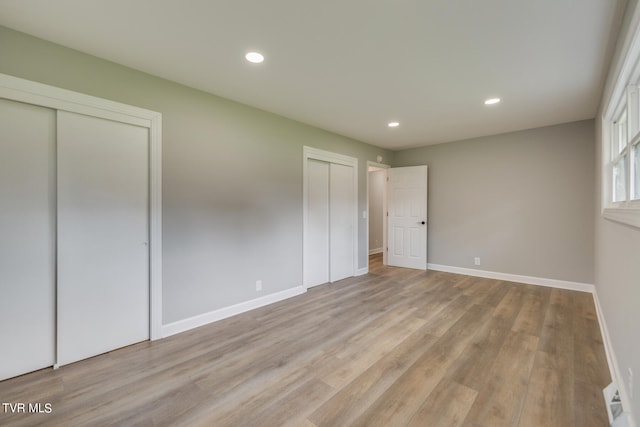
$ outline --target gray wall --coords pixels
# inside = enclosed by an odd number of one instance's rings
[[[628,393],[628,368],[633,370],[633,395],[631,407],[626,410],[633,410],[636,423],[640,420],[640,344],[638,328],[640,321],[640,229],[613,222],[602,218],[601,210],[602,139],[600,125],[596,132],[596,178],[594,191],[597,196],[595,220],[595,285],[621,375],[619,387],[624,385]],[[629,21],[634,9],[637,5],[637,0],[631,0],[628,4],[625,18],[616,49],[616,54],[608,78],[602,103],[606,102],[612,85],[615,81],[617,65],[621,53],[622,43],[629,28]],[[602,117],[600,111],[597,117]]]
[[[383,194],[385,183],[386,171],[382,170],[378,170],[369,172],[369,250],[375,250],[382,249],[383,245]]]
[[[378,154],[390,162],[394,154],[381,149],[208,94],[4,28],[0,26],[0,72],[157,111],[163,113],[163,323],[169,323],[279,291],[302,285],[302,146],[306,145],[356,157],[359,161],[359,212],[366,210],[366,160],[375,161]],[[367,266],[366,223],[359,213],[359,267]],[[263,292],[254,291],[257,279],[263,280]]]
[[[594,196],[592,192],[594,151],[594,122],[590,120],[407,150],[396,153],[393,166],[407,166],[425,164],[429,165],[428,261],[435,264],[593,284],[593,216]],[[475,256],[481,257],[481,266],[474,266]]]
[[[634,407],[640,409],[640,342],[637,338],[640,294],[640,230],[601,219],[595,198],[599,191],[599,161],[594,162],[593,121],[575,123],[398,152],[393,153],[241,105],[0,27],[0,72],[163,112],[164,324],[302,284],[302,145],[307,145],[359,157],[359,210],[366,209],[366,160],[375,160],[378,153],[395,166],[429,164],[429,262],[440,264],[591,283],[595,283],[621,371],[635,370]],[[359,220],[359,267],[366,266],[365,221]],[[256,279],[263,279],[264,291],[257,295],[254,286]],[[473,256],[482,256],[482,266],[473,266]],[[599,132],[595,152],[600,153]]]

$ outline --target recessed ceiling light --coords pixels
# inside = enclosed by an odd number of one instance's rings
[[[252,63],[262,63],[264,60],[264,56],[258,52],[248,52],[245,56],[246,60]]]
[[[491,98],[484,101],[485,106],[486,105],[491,105],[496,104],[502,101],[501,100],[500,98]]]
[[[388,127],[397,127],[399,126],[399,122],[389,122],[388,125]]]

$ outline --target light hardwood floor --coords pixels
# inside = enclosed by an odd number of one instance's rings
[[[1,402],[52,403],[52,414],[7,414],[0,406],[0,425],[121,426],[135,425],[270,426],[581,426],[606,426],[607,420],[601,389],[611,381],[591,294],[430,271],[426,272],[383,267],[379,256],[371,257],[370,274],[310,289],[306,294],[159,341],[141,343],[55,370],[48,369],[0,382]]]

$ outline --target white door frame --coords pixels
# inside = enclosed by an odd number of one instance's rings
[[[356,275],[358,268],[358,159],[356,158],[307,146],[303,146],[303,248],[303,287],[308,290],[308,286],[304,279],[304,272],[306,271],[305,252],[305,243],[307,240],[307,221],[308,215],[307,208],[308,198],[307,189],[308,185],[307,168],[308,159],[312,159],[354,167],[353,181],[354,207],[353,218],[354,222],[353,231],[353,274]]]
[[[46,107],[57,110],[62,110],[135,125],[148,128],[150,137],[149,144],[149,225],[150,306],[150,340],[162,338],[161,328],[162,324],[162,265],[161,180],[161,152],[162,148],[161,133],[162,115],[160,113],[43,84],[0,73],[0,98]]]
[[[370,225],[369,198],[370,183],[369,176],[369,167],[373,167],[381,169],[389,169],[390,165],[380,163],[371,161],[367,161],[366,206],[366,242],[367,252],[369,249],[369,229]],[[387,205],[386,182],[386,172],[385,175],[385,184],[383,188],[383,264],[387,265],[387,214]],[[366,271],[369,272],[369,256],[367,256],[366,267]]]

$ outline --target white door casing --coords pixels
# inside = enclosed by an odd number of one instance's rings
[[[425,270],[427,266],[427,166],[414,166],[410,167],[392,168],[388,169],[388,231],[387,235],[388,245],[387,265]]]
[[[50,109],[0,98],[0,326],[0,360],[0,380],[12,377],[53,365],[55,361],[55,191],[55,111]]]
[[[385,182],[382,186],[382,194],[378,196],[382,197],[382,213],[381,211],[382,219],[382,244],[383,264],[387,265],[387,227],[387,218],[386,214],[387,210],[387,190],[386,179],[387,175],[386,171],[390,166],[385,164],[369,161],[367,161],[367,204],[366,202],[367,210],[367,249],[370,245],[369,240],[369,230],[371,226],[371,218],[372,214],[369,211],[370,200],[369,200],[371,188],[370,185],[370,173],[372,167],[380,170],[384,170],[384,178]],[[369,260],[367,256],[367,272],[369,269]]]

